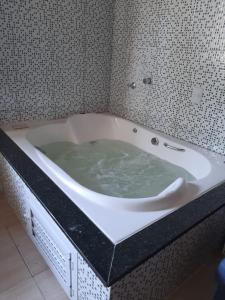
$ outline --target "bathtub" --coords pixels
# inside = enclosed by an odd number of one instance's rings
[[[224,160],[222,156],[167,136],[152,130],[147,129],[124,119],[107,114],[81,114],[75,115],[65,120],[52,121],[44,124],[40,123],[36,124],[23,124],[23,127],[5,131],[14,141],[69,197],[115,244],[156,221],[175,210],[205,193],[225,180],[225,169]],[[182,178],[178,178],[158,194],[151,197],[141,198],[131,198],[113,197],[95,192],[81,185],[77,182],[39,150],[41,146],[50,143],[62,141],[69,141],[78,144],[99,139],[120,140],[131,144],[162,159],[172,163],[183,168],[193,175],[196,179],[190,182],[186,181]]]

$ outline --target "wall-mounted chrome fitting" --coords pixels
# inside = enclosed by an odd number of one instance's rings
[[[159,145],[159,141],[157,137],[153,137],[151,140],[151,144],[156,146]]]
[[[135,82],[131,82],[133,83],[129,83],[127,86],[132,89],[135,89],[136,87],[136,86]]]
[[[150,78],[145,78],[143,79],[143,83],[146,85],[151,85],[152,83],[152,78],[148,77]]]

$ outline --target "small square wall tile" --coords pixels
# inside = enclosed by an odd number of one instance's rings
[[[23,108],[22,106],[21,109],[21,121],[40,120],[50,120],[55,119],[55,107],[53,104],[51,107],[49,102],[49,106],[36,105],[37,106],[31,105],[32,106],[24,104]]]
[[[136,1],[128,1],[128,4],[126,6],[127,11],[126,15],[127,21],[127,25],[129,29],[130,47],[141,45],[142,43],[147,42],[150,47],[155,47],[156,45],[158,30],[157,23],[158,25],[159,2],[154,0],[150,2],[140,0]]]
[[[66,118],[74,114],[79,113],[83,113],[84,111],[84,105],[82,96],[78,96],[66,95],[65,94],[60,96],[62,97],[57,99],[57,102],[55,106],[55,118],[57,119]]]
[[[190,63],[191,55],[190,51],[186,49],[182,49],[178,50],[176,48],[166,49],[162,48],[157,51],[156,68],[157,71],[155,81],[158,85],[163,85],[168,82],[172,82],[172,81],[181,83],[182,82],[189,82],[190,80]]]
[[[204,117],[204,115],[197,115],[195,112],[193,115],[187,107],[185,111],[183,108],[183,119],[180,114],[179,120],[178,118],[177,120],[177,124],[176,137],[193,143],[198,145],[209,149],[214,121],[212,119]]]
[[[223,50],[225,45],[224,19],[225,17],[225,4],[223,0],[217,0],[213,1],[207,0],[201,0],[196,2],[196,9],[194,14],[193,29],[193,36],[192,40],[194,51],[200,51],[207,50],[205,51],[214,50]]]
[[[223,63],[223,55],[221,58],[221,52],[216,50],[215,51],[199,52],[195,53],[195,55],[190,62],[191,81],[193,85],[200,85],[204,87],[205,88],[211,87],[213,93],[213,89],[223,89],[225,84],[225,66]]]
[[[216,112],[216,116],[217,116],[214,120],[214,121],[211,138],[210,141],[210,148],[214,151],[224,155],[225,153],[225,120],[224,116],[225,106],[225,94],[224,97],[220,100],[222,100],[222,104],[221,105]]]
[[[1,4],[3,18],[0,18],[0,32],[2,55],[0,66],[1,71],[0,78],[1,83],[0,94],[0,105],[8,116],[3,118],[0,114],[0,121],[5,122],[15,119],[10,113],[21,111],[23,120],[28,119],[50,119],[69,115],[75,112],[84,112],[84,102],[87,101],[87,110],[90,111],[95,107],[93,103],[98,101],[97,110],[105,111],[108,105],[111,62],[112,19],[113,1],[106,2],[102,1],[59,1],[45,2],[36,0],[20,3],[16,2],[12,5],[4,0]],[[85,98],[84,92],[87,87],[88,92]],[[40,112],[42,107],[47,112]],[[98,73],[100,78],[95,78]],[[35,108],[38,109],[35,115]]]
[[[154,98],[150,100],[147,107],[149,112],[148,117],[149,115],[148,122],[149,126],[157,130],[162,131],[170,135],[174,135],[176,117],[177,113],[178,107],[177,99],[179,99],[179,93],[180,85],[173,82],[171,82],[164,85],[155,85],[154,88],[156,92]]]
[[[2,125],[6,125],[11,123],[11,124],[20,122],[21,120],[21,111],[17,110],[3,110],[1,111],[0,112],[0,124]]]
[[[180,1],[172,0],[169,1],[160,1],[161,5],[159,13],[158,22],[157,47],[162,48],[167,48],[165,49],[177,48],[178,51],[189,47],[192,36],[192,23],[193,15],[195,8],[195,0],[178,0]]]

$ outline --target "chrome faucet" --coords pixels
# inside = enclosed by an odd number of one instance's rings
[[[133,83],[129,83],[128,86],[129,88],[134,89],[136,88],[136,86],[135,82],[131,82]]]
[[[152,83],[152,78],[148,77],[150,78],[145,78],[143,79],[143,83],[146,85],[151,85]]]

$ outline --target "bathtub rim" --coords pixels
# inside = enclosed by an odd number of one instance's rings
[[[214,172],[212,176],[204,177],[198,181],[199,185],[189,183],[189,186],[185,185],[185,193],[178,193],[177,197],[171,197],[171,201],[156,201],[152,204],[150,201],[150,206],[142,205],[132,207],[129,202],[130,207],[124,207],[122,203],[120,207],[105,205],[93,201],[71,189],[57,176],[46,165],[39,157],[38,153],[34,147],[27,139],[27,134],[31,131],[41,129],[41,139],[43,135],[42,129],[42,122],[36,122],[34,128],[26,126],[26,129],[10,130],[6,132],[14,141],[31,159],[50,179],[54,181],[57,186],[85,213],[102,231],[114,243],[119,243],[125,239],[164,217],[180,207],[206,193],[213,188],[217,186],[225,180],[224,167],[222,163],[222,171],[223,179],[221,182],[221,155],[216,154],[209,151],[190,144],[186,142],[181,142],[176,139],[166,135],[167,140],[181,143],[181,145],[187,148],[193,148],[194,152],[200,152],[200,155],[208,154],[207,158],[212,167],[212,171],[218,171],[217,165],[220,164],[219,172]],[[66,125],[67,119],[62,120],[54,120],[47,122],[43,122],[54,127],[60,125],[56,131],[56,137],[58,141],[61,125],[63,125],[63,134],[67,135],[67,130]],[[89,114],[75,115],[82,118],[93,116],[98,119],[102,116],[107,117],[115,118],[117,123],[119,118],[113,115],[105,114],[87,113]],[[157,135],[157,131],[143,128],[149,133]],[[115,218],[118,222],[113,222],[115,226],[109,226],[109,217],[112,222]],[[59,172],[63,173],[69,177],[62,169],[57,166]],[[55,136],[55,132],[50,132],[50,136],[47,134],[47,142],[53,133]],[[142,128],[144,127],[129,121],[132,126],[136,125]],[[124,222],[124,213],[131,213],[126,215],[126,222]],[[164,134],[158,133],[159,139]],[[120,209],[123,214],[121,219]],[[54,163],[49,160],[53,165]],[[135,217],[135,222],[133,221]]]
[[[141,211],[145,210],[145,207],[153,207],[154,211],[154,205],[159,208],[160,198],[161,196],[163,202],[168,199],[163,195],[164,190],[159,194],[155,196],[142,198],[125,198],[115,197],[98,193],[89,189],[86,187],[79,184],[62,169],[47,157],[34,148],[37,141],[31,135],[37,131],[48,129],[49,126],[62,125],[66,128],[69,126],[68,130],[71,130],[70,125],[72,120],[77,118],[75,117],[82,118],[99,117],[115,119],[115,123],[124,122],[133,128],[135,126],[141,130],[148,132],[148,134],[152,134],[158,136],[161,140],[166,139],[164,140],[177,144],[179,141],[179,145],[189,151],[198,156],[202,161],[201,167],[204,162],[207,166],[203,166],[206,170],[206,175],[202,176],[194,181],[188,181],[183,184],[183,190],[186,192],[189,188],[192,199],[191,201],[202,195],[218,185],[218,178],[221,182],[221,167],[216,166],[215,163],[218,160],[221,165],[221,155],[200,147],[167,135],[161,132],[154,130],[133,122],[111,114],[109,113],[89,113],[85,114],[75,114],[68,118],[64,119],[41,122],[35,122],[34,126],[32,126],[32,122],[27,124],[24,135],[25,141],[33,147],[35,151],[33,152],[38,155],[42,162],[46,163],[46,167],[54,176],[64,178],[65,178],[64,183],[66,186],[68,181],[70,187],[75,182],[78,189],[82,188],[81,196],[86,199],[92,197],[100,206],[105,197],[109,201],[104,203],[104,206],[114,209],[123,209],[133,211]],[[174,203],[171,207],[179,206],[181,202],[179,198],[181,194],[179,190],[178,193],[169,194],[168,200]],[[211,173],[214,173],[213,183],[211,187]],[[139,205],[135,203],[135,200],[140,200]],[[196,190],[200,189],[196,196],[194,195]],[[196,175],[186,168],[187,171],[191,172],[194,177]],[[175,152],[170,150],[169,150],[169,154]],[[178,166],[185,168],[185,167],[175,163]],[[73,192],[78,192],[72,187]],[[60,177],[55,173],[60,173]],[[56,168],[56,172],[52,169]],[[161,158],[160,155],[156,155]],[[97,199],[98,196],[101,199]],[[173,185],[174,182],[170,184]],[[170,208],[168,207],[162,209]],[[181,182],[180,185],[182,187]]]

